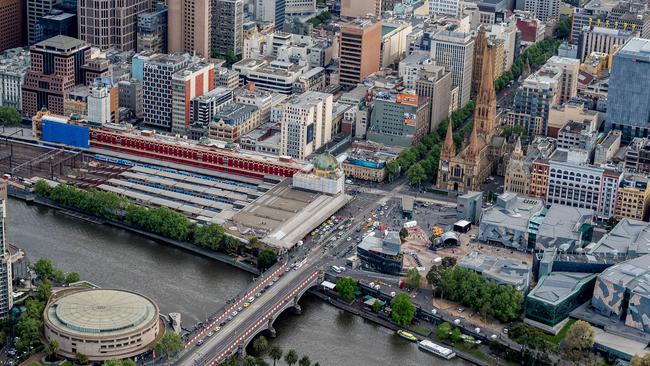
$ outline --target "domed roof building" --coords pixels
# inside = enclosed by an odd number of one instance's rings
[[[311,172],[306,173],[300,172],[293,175],[293,187],[329,194],[337,194],[343,192],[344,188],[344,182],[345,176],[336,157],[331,154],[327,153],[316,156],[312,162],[313,168]]]
[[[328,171],[334,170],[338,168],[339,164],[335,156],[329,153],[325,153],[317,156],[313,161],[314,169]]]

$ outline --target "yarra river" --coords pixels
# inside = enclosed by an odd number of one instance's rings
[[[9,241],[24,249],[31,263],[43,256],[52,259],[55,265],[66,272],[79,272],[82,278],[101,286],[132,290],[150,297],[159,304],[162,313],[181,312],[183,324],[188,327],[218,308],[244,288],[253,278],[250,274],[222,263],[154,242],[119,229],[84,222],[38,206],[31,206],[11,198],[8,207]],[[464,366],[470,364],[457,358],[452,361],[445,361],[419,351],[415,344],[408,343],[387,330],[337,309],[307,294],[301,301],[302,316],[286,312],[276,322],[277,337],[273,341],[286,350],[293,348],[323,365],[391,365],[399,366],[444,365]]]

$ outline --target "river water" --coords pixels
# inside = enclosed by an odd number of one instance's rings
[[[110,287],[128,289],[148,296],[158,303],[162,313],[181,312],[184,325],[190,326],[224,304],[225,300],[236,295],[252,279],[252,275],[227,265],[148,240],[119,229],[89,223],[65,216],[52,210],[10,199],[8,207],[9,241],[24,249],[31,263],[43,256],[52,259],[55,265],[66,272],[79,272],[82,278],[106,288]],[[377,365],[405,366],[436,365],[469,365],[462,360],[444,361],[419,351],[415,345],[407,342],[385,329],[332,307],[307,294],[301,301],[302,315],[295,315],[288,312],[276,321],[277,338],[272,340],[286,350],[294,348],[300,355],[305,354],[322,365],[350,366]]]

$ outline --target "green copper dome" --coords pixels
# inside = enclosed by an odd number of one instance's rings
[[[323,154],[318,156],[313,160],[313,164],[316,169],[321,170],[335,170],[339,166],[337,159],[331,154]]]

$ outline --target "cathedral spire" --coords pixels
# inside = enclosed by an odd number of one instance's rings
[[[485,136],[490,135],[494,132],[494,122],[496,118],[496,93],[494,87],[494,49],[490,47],[485,47],[481,59],[482,64],[481,69],[479,89],[476,98],[476,107],[474,115],[474,122],[478,129],[478,133]],[[479,36],[484,38],[482,41],[487,42],[487,35],[483,32],[479,32]]]
[[[455,146],[453,139],[453,128],[451,119],[448,119],[448,125],[445,140],[441,150],[440,157],[443,160],[449,160],[456,155]]]
[[[517,138],[516,144],[513,151],[512,158],[514,159],[521,160],[523,157],[523,152],[521,144],[521,137],[520,134]]]
[[[473,158],[474,158],[478,157],[479,153],[479,144],[477,132],[477,126],[478,125],[474,124],[472,130],[469,141],[469,144],[467,148],[467,156]]]

